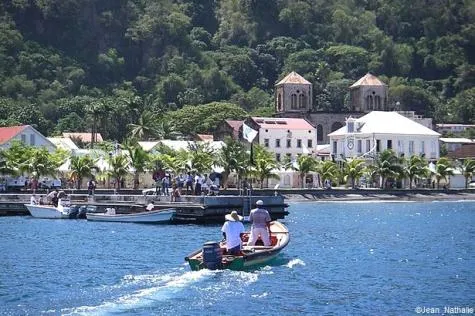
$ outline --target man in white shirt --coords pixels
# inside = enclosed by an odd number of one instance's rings
[[[155,206],[154,207],[154,202],[152,201],[147,205],[146,209],[147,211],[151,211],[153,210]]]
[[[226,249],[228,254],[235,255],[239,255],[241,250],[241,244],[242,242],[241,237],[244,232],[244,226],[241,221],[242,221],[243,217],[238,215],[237,211],[233,211],[225,216],[226,221],[222,227],[221,230],[226,241]]]
[[[259,199],[256,203],[256,208],[250,211],[249,221],[252,223],[251,229],[251,233],[249,238],[248,245],[254,246],[259,236],[260,236],[265,246],[271,246],[270,233],[270,224],[271,220],[270,215],[267,210],[263,208],[263,201]]]

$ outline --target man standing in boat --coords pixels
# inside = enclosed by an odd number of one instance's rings
[[[237,211],[232,211],[231,213],[226,215],[225,218],[226,221],[222,227],[221,231],[223,232],[224,237],[226,241],[226,249],[228,254],[235,255],[239,255],[241,250],[241,237],[245,230],[243,225],[241,221],[242,221],[243,217],[238,215]]]
[[[259,236],[260,236],[265,246],[270,246],[270,225],[271,219],[269,214],[266,209],[262,208],[263,202],[261,199],[256,202],[256,208],[250,211],[249,221],[252,223],[251,229],[251,233],[249,238],[248,245],[254,246]]]

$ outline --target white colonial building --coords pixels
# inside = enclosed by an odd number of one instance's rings
[[[29,125],[22,125],[20,126],[0,127],[0,148],[9,148],[14,140],[20,141],[28,146],[38,147],[42,147],[46,148],[49,152],[56,150],[56,146],[36,129]]]
[[[299,154],[312,154],[316,153],[317,147],[317,137],[316,128],[306,120],[301,118],[279,118],[257,117],[250,117],[244,123],[258,132],[255,142],[264,147],[270,152],[274,153],[277,161],[281,161],[286,157],[291,160],[295,160]]]
[[[378,153],[390,148],[400,156],[409,157],[413,155],[423,155],[427,160],[432,161],[438,160],[440,155],[438,142],[440,134],[396,112],[390,112],[374,111],[358,119],[348,118],[345,126],[329,134],[331,149],[331,154],[334,159],[338,161],[347,158],[354,158],[373,159]]]

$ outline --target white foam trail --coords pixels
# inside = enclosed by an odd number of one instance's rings
[[[111,301],[107,301],[97,306],[83,306],[61,310],[61,315],[101,315],[113,312],[127,311],[132,309],[149,306],[158,300],[163,300],[168,299],[171,294],[181,290],[188,285],[200,280],[217,272],[203,269],[199,271],[189,271],[179,275],[144,275],[132,276],[128,275],[123,278],[122,284],[115,287],[123,287],[123,283],[132,284],[142,283],[144,280],[156,285],[145,289],[138,290],[133,293],[119,297]]]
[[[285,267],[292,268],[296,265],[306,266],[305,262],[300,259],[293,259],[287,263]]]

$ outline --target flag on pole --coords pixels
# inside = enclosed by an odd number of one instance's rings
[[[249,126],[244,123],[243,124],[243,138],[247,140],[250,143],[252,143],[254,139],[257,135],[258,133],[257,131],[253,129]]]

